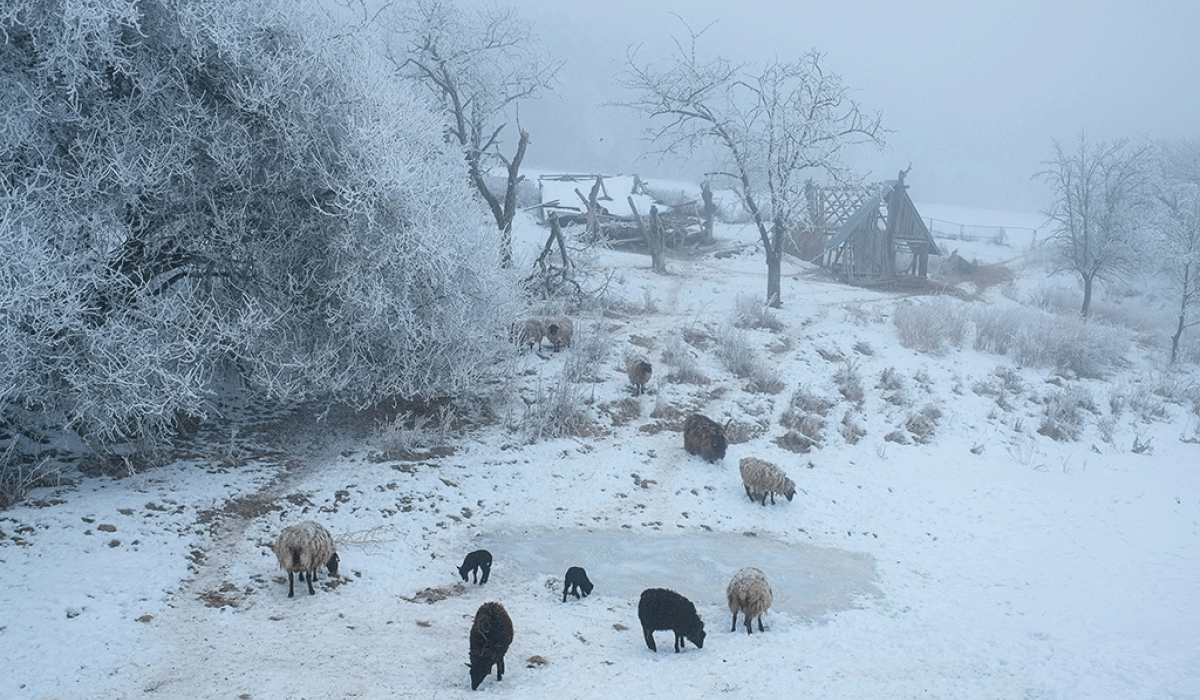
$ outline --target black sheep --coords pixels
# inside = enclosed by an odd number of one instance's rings
[[[490,673],[494,664],[497,671],[497,681],[501,681],[504,671],[504,656],[513,640],[513,628],[511,620],[504,607],[497,602],[486,602],[478,608],[470,634],[470,673],[472,690],[476,690],[481,683]]]
[[[568,569],[564,578],[563,602],[566,602],[567,596],[569,591],[574,594],[577,599],[580,599],[580,590],[583,597],[589,596],[594,587],[583,568],[573,566]]]
[[[683,596],[672,590],[659,588],[653,588],[642,591],[638,607],[638,613],[647,646],[652,652],[657,650],[652,633],[657,630],[672,630],[675,635],[675,652],[678,653],[685,644],[684,639],[692,641],[698,648],[702,648],[706,632],[693,603]]]
[[[489,551],[480,549],[472,552],[465,556],[462,566],[458,567],[458,571],[464,582],[468,580],[468,574],[471,574],[477,584],[487,583],[489,576],[493,558]],[[482,574],[481,581],[478,571],[482,569]]]
[[[688,453],[700,455],[710,463],[724,458],[727,447],[727,440],[724,427],[704,415],[698,413],[689,415],[684,424],[684,435],[685,449]]]

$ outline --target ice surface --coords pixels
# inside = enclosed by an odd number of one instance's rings
[[[526,530],[498,534],[478,542],[495,556],[494,572],[508,566],[531,576],[561,578],[570,565],[584,566],[596,588],[593,594],[635,599],[645,587],[670,587],[697,603],[723,603],[726,585],[737,569],[753,565],[763,570],[772,586],[774,595],[773,609],[815,621],[834,611],[853,607],[858,597],[882,595],[876,587],[875,560],[868,554],[798,542],[786,542],[760,533],[754,536],[733,533],[705,532],[677,535],[628,531]]]

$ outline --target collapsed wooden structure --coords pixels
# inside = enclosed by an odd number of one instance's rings
[[[812,186],[805,192],[808,198],[809,224],[796,237],[795,244],[798,254],[808,260],[821,263],[840,278],[853,283],[871,282],[904,274],[927,277],[929,255],[942,255],[941,251],[908,194],[904,179],[907,171],[901,171],[897,179],[887,181],[865,188],[833,188]]]

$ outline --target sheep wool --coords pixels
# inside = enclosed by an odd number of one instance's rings
[[[540,349],[545,332],[543,323],[537,319],[530,318],[524,321],[517,331],[518,345],[523,351],[528,346],[530,350],[535,343]]]
[[[713,420],[701,414],[692,414],[684,422],[684,435],[685,449],[688,453],[700,455],[710,463],[724,458],[727,446],[727,441],[724,428]]]
[[[513,628],[511,620],[505,608],[498,602],[486,602],[478,608],[470,634],[470,674],[473,690],[477,689],[482,682],[490,673],[494,664],[497,672],[497,681],[501,681],[505,669],[504,657],[513,639]]]
[[[747,567],[738,571],[727,586],[727,599],[729,608],[733,615],[731,632],[736,631],[738,612],[743,613],[745,626],[748,634],[751,634],[752,620],[757,617],[760,632],[764,631],[762,616],[769,608],[773,600],[772,590],[762,571],[754,567]]]
[[[309,594],[315,594],[313,580],[317,569],[324,565],[332,576],[336,576],[340,559],[337,554],[334,539],[325,527],[313,521],[308,521],[285,528],[272,548],[281,568],[288,572],[289,590],[288,598],[294,597],[294,574],[300,573],[302,581],[307,581]]]
[[[546,338],[555,350],[559,350],[564,346],[570,347],[573,334],[573,324],[570,318],[566,316],[561,316],[546,325],[545,334]]]
[[[790,502],[795,495],[795,484],[776,464],[754,457],[745,457],[740,460],[739,465],[741,475],[747,496],[753,501],[760,501],[765,506],[768,493],[771,497],[771,503],[775,504],[775,493],[785,496]]]
[[[631,383],[634,387],[634,395],[637,396],[644,393],[645,385],[649,382],[652,372],[652,365],[644,356],[639,354],[629,359],[626,368],[628,377]]]

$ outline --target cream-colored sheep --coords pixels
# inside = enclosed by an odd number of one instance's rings
[[[771,503],[775,504],[775,494],[781,494],[791,501],[795,493],[795,485],[778,466],[773,463],[753,457],[745,457],[740,460],[739,467],[746,493],[751,501],[761,501],[765,507],[767,495],[771,495]]]
[[[313,583],[316,571],[322,565],[326,566],[331,576],[337,576],[340,559],[336,553],[334,540],[327,529],[315,521],[308,521],[285,528],[272,548],[277,557],[280,567],[288,572],[289,598],[294,596],[294,574],[299,572],[302,580],[307,582],[309,593],[315,594]]]
[[[762,571],[754,567],[747,567],[738,571],[731,580],[727,588],[727,599],[729,608],[733,615],[731,632],[736,631],[738,612],[743,613],[745,626],[748,634],[752,633],[751,626],[752,620],[757,617],[760,632],[764,632],[762,616],[769,608],[773,600],[773,592]]]
[[[634,395],[637,396],[644,392],[645,386],[651,378],[652,372],[652,364],[641,354],[631,357],[627,363],[626,369],[628,378],[634,387]]]

